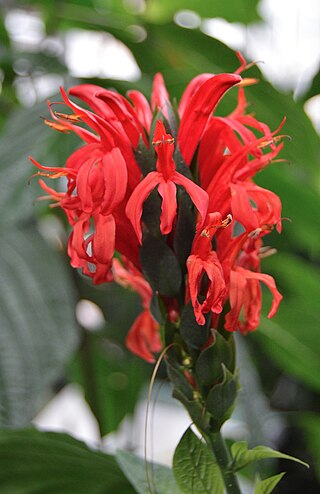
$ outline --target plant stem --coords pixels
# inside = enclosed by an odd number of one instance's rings
[[[220,468],[224,481],[227,494],[241,494],[239,484],[235,474],[230,470],[231,458],[228,449],[222,436],[220,432],[214,432],[216,433],[206,431],[205,437],[206,441],[211,448],[213,452],[217,462]]]

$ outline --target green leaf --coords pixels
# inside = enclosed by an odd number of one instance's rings
[[[320,417],[319,413],[307,412],[301,412],[295,417],[294,422],[302,429],[308,446],[308,450],[311,452],[314,459],[314,468],[320,483]]]
[[[191,252],[192,244],[194,239],[196,228],[196,213],[190,197],[184,189],[178,186],[177,201],[178,199],[178,214],[175,231],[174,240],[174,249],[180,264],[182,272],[186,274],[187,270],[186,263],[187,259]]]
[[[320,228],[320,216],[313,213],[320,208],[320,198],[319,194],[320,186],[320,179],[315,161],[313,166],[314,172],[302,166],[299,167],[297,163],[298,157],[291,156],[291,149],[292,143],[290,143],[282,154],[292,161],[293,167],[284,164],[280,164],[276,166],[271,165],[268,169],[264,170],[257,178],[260,185],[273,191],[281,198],[283,208],[282,212],[283,218],[289,218],[290,221],[283,221],[283,231],[280,237],[273,234],[272,245],[278,248],[279,251],[287,249],[299,251],[306,252],[313,259],[318,259],[320,250],[320,236],[315,234]],[[306,162],[311,163],[312,157],[306,157]],[[301,149],[296,149],[296,153],[301,153]],[[296,176],[292,176],[292,167]],[[299,207],[303,203],[303,208]]]
[[[196,363],[196,375],[200,384],[204,386],[211,386],[215,382],[222,381],[224,374],[223,365],[232,372],[233,370],[233,360],[232,349],[224,337],[217,331],[214,332],[215,339],[212,345],[206,348],[199,356]]]
[[[196,349],[200,349],[207,341],[209,337],[209,324],[210,320],[209,315],[206,315],[206,324],[200,326],[197,322],[195,318],[194,311],[190,300],[187,305],[183,308],[181,316],[180,325],[180,333],[183,339],[190,348]]]
[[[147,148],[142,138],[140,138],[138,145],[134,152],[134,156],[137,163],[140,169],[145,177],[149,172],[156,170],[156,159],[155,152],[152,146]]]
[[[23,219],[28,219],[33,216],[34,212],[35,187],[33,186],[28,188],[27,183],[29,177],[37,171],[28,160],[29,155],[36,155],[38,160],[40,154],[48,144],[48,140],[51,133],[41,120],[40,115],[48,113],[44,104],[38,104],[32,108],[16,110],[9,118],[0,139],[1,158],[0,163],[0,198],[1,222],[10,222]]]
[[[175,480],[171,469],[165,466],[148,462],[147,467],[144,460],[131,453],[124,451],[117,451],[116,458],[120,467],[127,478],[139,494],[150,494],[150,489],[148,485],[146,469],[148,470],[148,477],[152,490],[158,494],[182,494],[182,492],[179,488]]]
[[[320,384],[318,376],[320,375],[320,333],[318,329],[320,325],[320,307],[315,301],[320,299],[320,269],[300,257],[286,253],[278,253],[277,255],[263,261],[263,271],[273,274],[284,297],[276,316],[272,320],[262,317],[259,331],[249,336],[257,341],[265,353],[282,369],[287,373],[291,374],[315,390],[320,390]],[[264,298],[266,305],[270,306],[270,299],[269,294],[265,293]]]
[[[52,494],[62,493],[67,494],[108,494],[134,494],[135,490],[131,486],[121,471],[113,457],[100,452],[91,450],[83,443],[65,434],[49,432],[40,432],[35,430],[0,431],[0,483],[2,492],[8,494],[37,494],[41,493]]]
[[[279,458],[291,460],[301,464],[309,468],[309,465],[301,460],[285,454],[274,450],[268,447],[262,446],[257,446],[252,449],[248,449],[247,442],[243,441],[234,443],[231,447],[231,451],[233,459],[233,471],[237,471],[243,468],[249,464],[263,459],[272,458]]]
[[[255,486],[254,494],[270,494],[286,473],[284,472],[268,478],[264,480],[258,482]]]
[[[77,328],[74,317],[75,298],[71,280],[61,257],[48,246],[33,226],[29,225],[27,229],[3,228],[3,234],[0,240],[0,275],[1,279],[0,292],[1,303],[0,308],[0,422],[2,427],[23,426],[32,418],[42,403],[44,394],[57,378],[62,376],[64,365],[74,350],[78,339]]]
[[[207,446],[188,428],[181,439],[175,451],[173,461],[173,472],[178,485],[185,494],[221,494],[224,490],[224,483],[218,466],[213,455]]]
[[[174,386],[174,388],[178,389],[188,400],[193,401],[193,389],[191,385],[188,380],[183,373],[184,369],[179,367],[174,361],[168,359],[166,363],[167,370],[169,378],[171,382]]]
[[[319,390],[320,386],[319,380],[320,370],[319,351],[318,336],[314,339],[313,343],[309,341],[309,335],[316,331],[317,326],[309,326],[307,312],[301,313],[297,312],[295,316],[294,304],[286,304],[286,308],[281,308],[281,323],[279,317],[272,321],[264,317],[261,318],[261,324],[258,331],[258,334],[254,336],[261,344],[267,353],[280,367],[290,374],[294,375],[314,389]],[[284,314],[288,314],[288,320],[283,323]],[[286,303],[282,301],[282,306]],[[305,319],[302,314],[305,314]]]
[[[236,22],[249,23],[253,21],[257,21],[259,18],[256,8],[257,4],[257,0],[239,0],[236,3],[231,0],[226,0],[223,2],[219,2],[219,0],[203,0],[200,2],[196,0],[149,0],[147,3],[147,8],[144,17],[151,22],[162,22],[170,20],[177,11],[182,10],[191,10],[203,17],[222,17],[231,22]]]
[[[220,428],[223,423],[228,419],[231,413],[237,395],[238,385],[238,377],[230,372],[223,365],[224,373],[224,379],[222,383],[213,386],[208,395],[206,401],[206,406],[208,410],[213,417],[217,427]]]
[[[153,289],[163,295],[168,296],[175,296],[178,292],[181,286],[182,278],[180,267],[177,259],[173,252],[164,241],[163,239],[159,239],[148,234],[144,239],[140,252],[140,257],[144,274],[150,283]]]
[[[305,94],[304,94],[299,98],[299,102],[305,102],[309,99],[315,96],[319,95],[320,79],[320,70],[318,70],[313,79],[311,85]]]
[[[117,429],[120,423],[126,415],[133,413],[141,389],[148,379],[145,363],[124,351],[102,335],[84,333],[81,347],[71,367],[71,378],[82,385],[86,399],[99,424],[101,437]]]

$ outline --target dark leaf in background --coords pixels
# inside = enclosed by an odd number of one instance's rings
[[[147,367],[145,363],[122,349],[106,338],[98,335],[86,333],[83,338],[82,346],[71,367],[70,378],[83,386],[86,399],[99,424],[101,437],[116,430],[125,416],[132,413],[141,391],[142,386],[147,383],[148,377]]]
[[[203,0],[200,2],[196,0],[148,0],[147,7],[144,17],[151,22],[164,22],[172,19],[175,13],[179,11],[191,11],[196,13],[202,17],[220,17],[224,18],[230,22],[237,22],[248,23],[259,20],[259,16],[256,9],[258,2],[257,0],[244,0],[236,2],[229,0],[222,2],[218,0]]]
[[[2,427],[19,427],[28,423],[42,404],[44,394],[57,378],[63,376],[63,368],[76,346],[78,335],[74,316],[75,294],[70,275],[60,255],[53,251],[42,238],[32,225],[22,229],[3,227],[0,242],[0,275],[1,279],[0,292],[1,303],[0,309],[0,422]]]
[[[299,257],[284,253],[280,253],[264,262],[265,270],[275,275],[284,297],[277,314],[274,319],[263,318],[259,330],[248,337],[257,340],[271,359],[286,372],[295,376],[313,389],[319,391],[320,387],[319,377],[320,373],[320,348],[319,341],[320,311],[318,302],[320,298],[320,273],[319,269]],[[265,305],[270,304],[267,293],[265,293]]]
[[[39,115],[46,115],[47,111],[45,103],[36,105],[32,108],[15,110],[7,121],[3,132],[0,139],[1,158],[0,163],[0,196],[1,222],[7,222],[27,220],[34,215],[34,200],[39,193],[40,189],[35,193],[35,187],[28,187],[28,180],[32,174],[37,172],[36,168],[32,166],[27,157],[32,154],[38,161],[43,155],[48,144],[51,132],[43,123]]]
[[[310,86],[306,93],[302,95],[299,99],[299,103],[300,102],[304,103],[305,102],[311,98],[320,94],[320,70],[318,70],[318,71],[314,77]]]
[[[177,258],[174,253],[164,241],[163,239],[154,237],[151,235],[146,235],[140,250],[140,258],[144,275],[149,282],[154,291],[158,291],[161,295],[170,296],[175,296],[179,291],[182,280],[182,276],[179,264]]]
[[[41,432],[31,429],[26,430],[8,431],[0,431],[0,487],[2,492],[8,494],[55,494],[59,493],[68,494],[132,494],[136,492],[131,486],[121,471],[113,457],[90,449],[83,443],[65,434],[49,432]]]

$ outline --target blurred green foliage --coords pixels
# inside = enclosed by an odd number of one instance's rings
[[[71,273],[65,251],[66,234],[52,227],[50,217],[56,214],[62,226],[64,219],[41,202],[34,205],[34,198],[42,193],[34,180],[29,188],[26,183],[33,171],[27,159],[30,154],[41,162],[52,165],[62,164],[77,144],[75,137],[58,134],[44,126],[41,117],[49,114],[43,101],[24,109],[18,94],[19,83],[32,92],[40,75],[58,75],[66,86],[84,82],[91,82],[123,92],[134,86],[149,95],[154,72],[162,72],[172,98],[179,98],[190,79],[200,73],[232,71],[239,65],[235,53],[222,43],[202,33],[198,27],[187,29],[176,24],[173,17],[177,11],[189,9],[198,15],[194,18],[222,17],[232,22],[249,23],[258,19],[257,0],[215,1],[150,0],[145,10],[139,8],[144,2],[108,0],[46,1],[2,1],[0,23],[0,74],[2,81],[0,96],[0,198],[2,231],[0,257],[1,286],[0,291],[0,419],[2,428],[26,426],[40,408],[54,395],[58,379],[80,383],[90,406],[98,421],[102,435],[117,429],[123,417],[132,412],[142,386],[149,378],[151,369],[126,352],[123,342],[127,331],[140,309],[138,298],[113,285],[96,288],[76,272]],[[287,121],[282,131],[291,137],[280,156],[290,162],[273,164],[256,178],[259,183],[279,194],[283,203],[283,216],[291,221],[284,221],[282,235],[272,234],[269,241],[281,253],[265,261],[264,270],[274,276],[285,298],[276,317],[271,321],[263,318],[260,331],[246,338],[250,355],[258,370],[265,399],[277,410],[281,408],[288,424],[294,423],[301,433],[289,452],[319,466],[320,454],[319,400],[320,386],[320,166],[320,139],[301,104],[319,92],[319,73],[309,89],[296,103],[292,95],[281,93],[265,81],[257,66],[247,72],[247,77],[257,77],[262,82],[246,90],[251,107],[259,119],[276,129],[286,115]],[[76,79],[70,76],[64,57],[64,36],[74,28],[110,33],[130,49],[141,71],[141,77],[134,83],[122,80]],[[11,38],[5,18],[16,9],[37,14],[44,24],[44,40],[56,39],[63,50],[49,50],[43,42],[31,49]],[[81,299],[91,300],[103,310],[106,326],[93,335],[76,323],[73,315],[76,302]],[[287,378],[290,382],[290,393],[297,397],[280,406],[277,402],[277,389]],[[234,107],[236,95],[231,92],[219,108],[219,112],[226,113]],[[300,492],[299,481],[292,486],[286,476],[281,483],[282,493]],[[0,438],[0,471],[8,467],[2,449],[7,443]],[[22,492],[16,484],[9,493]],[[308,456],[296,454],[300,447]],[[26,439],[21,436],[21,448]],[[118,381],[109,377],[116,374]],[[55,442],[47,454],[54,450]],[[56,445],[59,451],[60,438]]]

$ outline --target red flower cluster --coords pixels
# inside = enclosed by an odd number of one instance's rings
[[[155,75],[150,105],[139,91],[129,91],[127,99],[116,92],[91,85],[76,86],[69,91],[70,96],[79,98],[92,109],[88,110],[76,104],[61,90],[64,103],[70,109],[68,114],[54,112],[49,104],[52,119],[45,122],[59,131],[76,133],[85,144],[68,158],[65,167],[46,167],[31,159],[40,171],[36,174],[52,178],[67,177],[67,190],[63,193],[57,192],[40,180],[41,185],[51,199],[64,210],[72,228],[68,248],[72,266],[80,269],[97,284],[114,280],[137,291],[141,296],[143,311],[130,330],[127,342],[132,351],[149,361],[154,361],[153,353],[160,350],[159,324],[154,320],[150,309],[152,289],[145,276],[140,256],[141,245],[150,232],[144,213],[147,202],[154,200],[159,204],[158,215],[159,236],[175,254],[175,237],[182,206],[178,192],[190,197],[190,207],[197,219],[183,271],[183,304],[191,300],[197,324],[204,325],[206,313],[212,315],[211,325],[215,328],[225,304],[229,301],[230,309],[225,318],[225,329],[229,331],[239,330],[245,333],[258,327],[261,308],[261,281],[269,288],[274,298],[269,317],[274,315],[282,298],[272,277],[260,272],[260,257],[266,254],[261,238],[275,228],[281,232],[281,202],[275,194],[256,185],[253,176],[273,160],[282,148],[280,137],[252,115],[246,113],[245,85],[255,81],[243,79],[239,74],[246,66],[242,59],[242,67],[234,74],[202,74],[191,81],[184,92],[176,116],[161,74]],[[238,89],[238,103],[234,111],[226,117],[215,116],[214,111],[221,97],[234,86]],[[178,320],[181,307],[181,292],[179,297],[162,297],[168,316]]]

